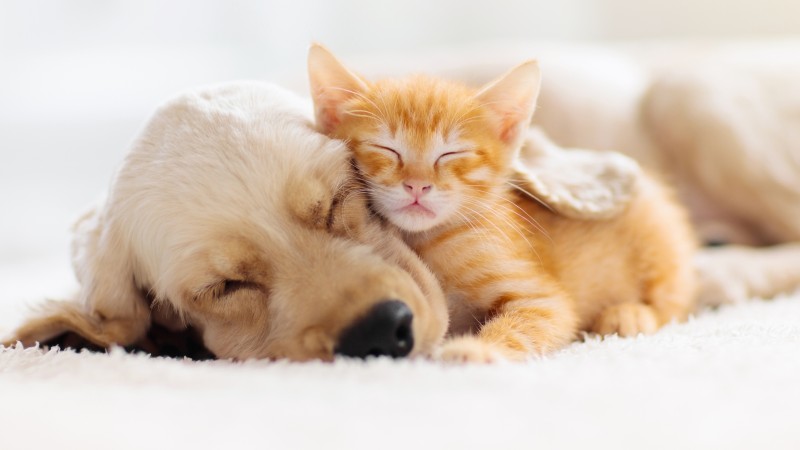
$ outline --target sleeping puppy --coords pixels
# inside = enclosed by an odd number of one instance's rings
[[[370,218],[363,196],[352,178],[345,145],[314,132],[304,104],[288,92],[269,84],[235,83],[183,94],[159,108],[133,145],[103,205],[83,216],[76,225],[72,251],[74,268],[81,286],[79,296],[71,301],[46,303],[39,314],[16,331],[6,345],[20,340],[24,345],[71,342],[65,336],[81,338],[94,347],[137,346],[146,349],[155,329],[176,333],[194,327],[206,348],[218,358],[332,359],[336,353],[352,356],[382,355],[399,356],[427,354],[442,339],[448,323],[444,297],[434,277],[414,254],[388,230]]]
[[[700,252],[695,261],[700,283],[700,304],[738,303],[751,298],[768,298],[800,288],[800,160],[797,146],[800,141],[800,41],[775,42],[690,45],[644,45],[617,51],[595,51],[594,56],[570,61],[564,53],[549,60],[552,72],[541,100],[536,124],[560,145],[622,151],[671,181],[689,212],[700,237],[711,246]]]

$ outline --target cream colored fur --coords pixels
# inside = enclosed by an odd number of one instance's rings
[[[671,48],[611,57],[628,63],[615,63],[617,80],[636,80],[627,84],[611,80],[608,73],[593,74],[589,66],[579,70],[554,64],[547,94],[543,94],[538,123],[555,140],[563,145],[621,150],[667,177],[678,189],[680,197],[689,208],[700,236],[708,242],[718,241],[749,246],[800,242],[800,47],[754,47],[730,45],[723,46]],[[696,261],[703,286],[701,301],[707,304],[730,303],[755,296],[768,297],[800,287],[800,250],[796,244],[760,250],[738,246],[702,252]]]
[[[589,151],[580,149],[564,149],[553,143],[539,128],[531,128],[528,132],[513,167],[512,183],[563,216],[581,220],[599,220],[610,219],[622,213],[636,196],[639,189],[639,183],[644,176],[639,165],[631,159],[621,154],[614,152]]]
[[[351,185],[349,158],[345,146],[314,131],[305,105],[287,91],[265,84],[234,83],[189,92],[167,103],[157,111],[132,147],[104,203],[81,218],[75,228],[73,263],[81,287],[79,296],[68,302],[49,302],[38,315],[22,326],[7,342],[21,341],[24,345],[45,342],[66,332],[76,333],[98,346],[135,345],[144,339],[153,322],[175,331],[191,326],[198,329],[206,347],[218,357],[241,359],[251,358],[332,359],[339,333],[376,303],[389,299],[402,299],[413,312],[414,354],[428,354],[445,333],[447,322],[445,302],[438,284],[422,262],[391,232],[370,218],[363,197]]]

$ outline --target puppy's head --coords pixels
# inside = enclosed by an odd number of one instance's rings
[[[295,97],[273,86],[239,83],[183,95],[158,111],[134,146],[115,181],[105,207],[78,229],[75,247],[75,264],[82,287],[82,308],[72,304],[22,326],[16,337],[24,342],[43,341],[70,330],[98,345],[132,344],[142,339],[153,321],[176,331],[189,325],[198,329],[204,344],[217,358],[248,358],[331,359],[336,352],[352,356],[381,355],[401,356],[425,353],[440,340],[448,324],[442,292],[423,264],[397,237],[370,218],[362,192],[352,181],[350,164],[344,144],[315,133]]]

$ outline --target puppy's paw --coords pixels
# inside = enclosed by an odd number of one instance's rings
[[[653,334],[659,327],[659,321],[652,307],[641,303],[624,303],[608,307],[602,312],[593,325],[593,331],[599,334],[605,335],[616,334],[623,337],[635,336],[641,333],[646,334]]]
[[[483,341],[477,337],[473,336],[463,336],[446,340],[438,350],[434,354],[437,359],[448,363],[465,364],[463,363],[484,364],[491,364],[506,360],[503,350],[500,346]]]

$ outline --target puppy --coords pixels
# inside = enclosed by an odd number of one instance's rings
[[[353,356],[382,355],[399,356],[427,354],[441,340],[447,327],[447,310],[438,282],[421,262],[392,232],[370,218],[363,196],[352,180],[347,150],[342,143],[313,132],[309,108],[287,91],[268,84],[236,83],[187,92],[159,108],[131,148],[104,204],[84,215],[76,225],[72,251],[74,268],[81,287],[78,297],[70,301],[46,303],[38,315],[19,328],[5,345],[18,341],[27,346],[58,341],[66,335],[75,335],[98,347],[140,345],[154,328],[178,333],[193,326],[207,349],[217,358],[244,358],[332,359],[335,353]]]
[[[554,56],[549,62],[552,73],[541,101],[537,124],[559,145],[621,150],[668,179],[677,187],[680,198],[689,210],[697,232],[707,244],[726,246],[704,249],[694,261],[700,283],[699,303],[706,305],[741,302],[754,297],[767,298],[800,289],[800,160],[797,153],[800,136],[800,92],[797,88],[800,77],[800,42],[788,43],[642,46],[613,52],[596,52],[593,58],[583,57],[583,63],[574,61],[580,54]]]

